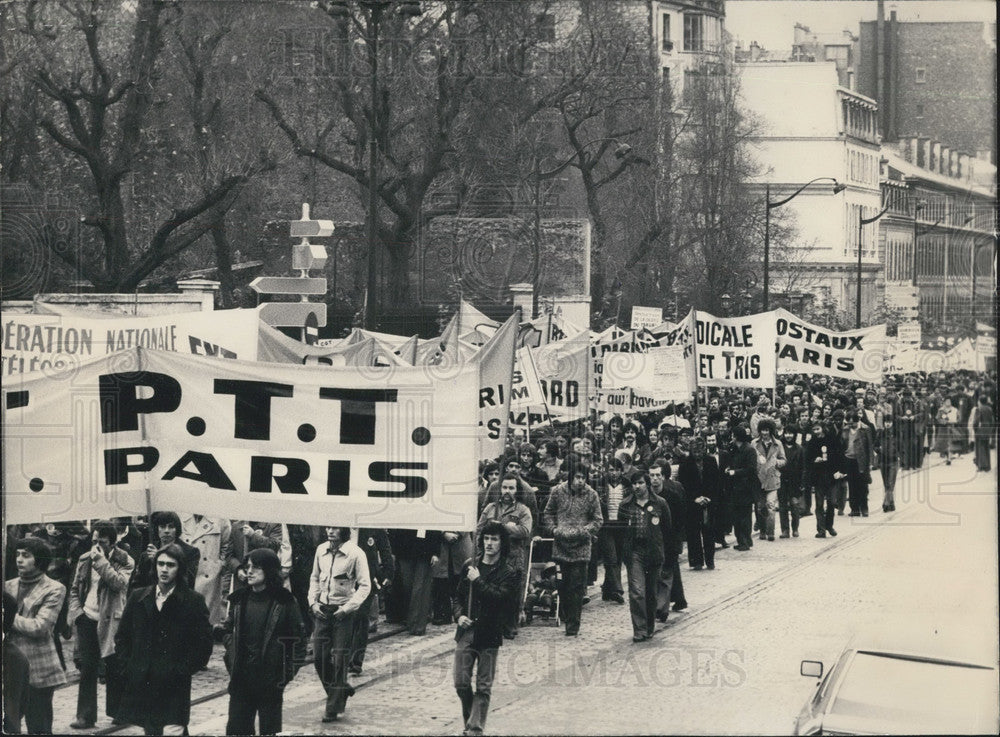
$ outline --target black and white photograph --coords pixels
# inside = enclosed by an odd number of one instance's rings
[[[1000,730],[1000,510],[997,479],[997,8],[992,0],[3,0],[0,5],[0,336],[3,563],[3,734],[62,735],[647,735],[997,734]]]

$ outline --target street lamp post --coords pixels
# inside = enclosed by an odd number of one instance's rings
[[[821,181],[833,181],[833,195],[845,190],[846,186],[839,183],[837,179],[830,177],[818,177],[804,184],[789,196],[773,203],[770,198],[770,184],[765,184],[765,220],[764,243],[763,284],[763,311],[769,311],[769,254],[770,246],[769,242],[770,216],[770,211],[787,203],[793,199],[814,183]]]
[[[863,217],[863,212],[859,210],[858,239],[857,282],[856,297],[856,328],[861,328],[861,301],[862,289],[861,285],[862,279],[862,244],[863,226],[874,222],[880,219],[889,209],[888,204],[881,212],[870,218]]]
[[[918,213],[924,208],[924,204],[920,202],[914,203],[913,226],[913,246],[911,275],[913,288],[918,286],[917,271],[917,259],[918,229]]]
[[[377,217],[378,199],[378,164],[379,106],[378,102],[379,80],[379,43],[380,26],[386,12],[394,8],[404,17],[419,17],[422,13],[419,0],[357,0],[358,5],[368,11],[364,32],[369,68],[370,103],[368,161],[368,221],[367,234],[368,248],[366,286],[363,325],[368,330],[375,329],[378,311],[378,221]],[[334,17],[350,17],[351,13],[347,0],[329,3],[327,12]]]

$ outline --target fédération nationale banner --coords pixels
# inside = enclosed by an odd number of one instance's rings
[[[61,373],[95,356],[103,356],[137,347],[241,360],[257,360],[259,316],[256,310],[228,310],[212,312],[192,312],[146,317],[90,317],[78,314],[20,314],[4,313],[2,317],[2,374],[6,376],[37,371]]]
[[[24,374],[3,382],[4,488],[7,524],[85,519],[146,513],[147,490],[151,508],[300,524],[471,530],[476,522],[479,369],[474,362],[440,379],[425,367],[344,368],[214,360],[140,348],[88,360],[62,375]]]
[[[779,309],[774,311],[777,335],[777,373],[802,373],[817,374],[881,384],[883,372],[883,359],[886,348],[885,324],[849,331],[834,331],[806,322],[787,310]]]

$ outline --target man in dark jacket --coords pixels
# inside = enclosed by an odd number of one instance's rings
[[[650,491],[648,477],[640,471],[633,471],[629,477],[623,477],[624,495],[616,517],[622,523],[623,555],[627,572],[630,610],[634,642],[641,642],[653,637],[658,600],[659,579],[672,524],[669,506],[663,499]]]
[[[894,498],[894,492],[899,466],[899,447],[900,443],[899,428],[895,421],[896,418],[891,405],[887,405],[883,417],[882,427],[879,433],[879,444],[880,450],[879,467],[883,485],[883,497],[882,512],[888,512],[895,511]]]
[[[667,619],[671,608],[675,611],[682,611],[688,606],[684,592],[679,561],[686,535],[684,524],[685,512],[684,489],[682,485],[671,478],[672,469],[668,461],[662,460],[651,464],[648,473],[651,493],[664,499],[670,509],[672,523],[670,527],[664,530],[665,539],[664,558],[659,580],[657,618],[664,623]],[[690,443],[687,452],[682,455],[680,463],[690,457]]]
[[[733,429],[733,438],[734,442],[731,460],[727,473],[729,477],[734,509],[734,529],[738,544],[733,549],[743,552],[753,546],[751,522],[751,513],[755,498],[755,491],[759,483],[757,472],[757,454],[749,445],[750,435],[746,427],[739,425]]]
[[[683,461],[678,469],[677,479],[683,488],[685,497],[685,526],[688,544],[688,562],[692,569],[701,570],[704,565],[709,570],[714,570],[714,520],[715,500],[718,496],[721,485],[721,476],[715,459],[706,453],[707,446],[704,438],[698,436],[692,441],[691,456]]]
[[[778,497],[781,538],[789,538],[790,534],[799,537],[799,522],[803,506],[803,448],[796,441],[796,429],[792,426],[785,426],[782,439],[786,463],[780,470],[780,484]],[[791,516],[791,525],[788,524]]]
[[[507,555],[509,550],[507,530],[502,523],[494,521],[486,524],[479,535],[477,556],[465,564],[456,596],[453,602],[453,611],[458,627],[453,673],[455,687],[461,702],[465,728],[462,734],[473,735],[482,734],[486,722],[499,649],[503,642],[503,632],[511,607],[516,605],[518,573],[508,564]],[[474,668],[476,689],[472,689]]]
[[[229,712],[226,735],[253,735],[255,716],[259,716],[260,735],[274,735],[282,730],[283,691],[305,659],[305,637],[302,617],[294,597],[281,583],[279,558],[273,550],[261,547],[250,551],[246,557],[246,585],[229,596],[229,616],[224,626],[225,664],[230,675],[229,692]]]
[[[129,587],[130,591],[138,588],[151,586],[157,582],[157,573],[152,561],[161,547],[171,544],[177,544],[185,554],[184,574],[187,578],[188,588],[194,588],[200,557],[200,550],[181,540],[182,526],[178,513],[166,511],[156,511],[150,517],[149,528],[150,540],[145,550],[140,553],[133,577]]]
[[[208,664],[212,649],[212,630],[204,597],[187,586],[186,555],[179,545],[172,543],[158,550],[152,562],[157,577],[155,585],[134,589],[127,601],[115,639],[116,661],[123,665],[122,682],[123,691],[119,711],[115,716],[119,721],[143,726],[146,735],[183,734],[190,717],[192,675]]]
[[[816,538],[824,538],[829,534],[835,537],[834,522],[836,504],[835,493],[835,483],[845,476],[841,470],[843,461],[843,453],[841,449],[839,435],[835,432],[828,434],[826,426],[818,420],[813,426],[811,437],[805,449],[804,470],[809,483],[813,486],[815,496]]]
[[[358,530],[357,544],[365,554],[367,558],[371,583],[371,592],[360,608],[355,623],[352,645],[353,653],[348,669],[349,674],[359,675],[362,671],[368,641],[371,609],[378,606],[378,591],[387,589],[390,585],[394,571],[394,559],[388,535],[385,529],[363,528]]]

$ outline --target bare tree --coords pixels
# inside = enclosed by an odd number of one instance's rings
[[[46,101],[39,105],[37,124],[78,176],[79,192],[91,202],[81,220],[86,230],[82,249],[58,249],[56,253],[101,291],[131,291],[148,275],[206,235],[238,197],[241,188],[252,176],[273,165],[265,160],[239,160],[217,170],[211,182],[195,190],[151,184],[161,198],[168,192],[176,196],[152,210],[155,199],[149,200],[146,217],[155,222],[147,238],[141,244],[130,230],[125,179],[160,178],[176,183],[171,160],[177,153],[172,149],[162,154],[168,160],[155,169],[147,163],[157,155],[150,145],[151,118],[167,105],[162,95],[169,59],[164,59],[165,31],[183,17],[184,7],[148,0],[125,4],[103,0],[76,0],[52,4],[30,0],[14,14],[17,27],[31,40],[34,63],[29,76]]]

